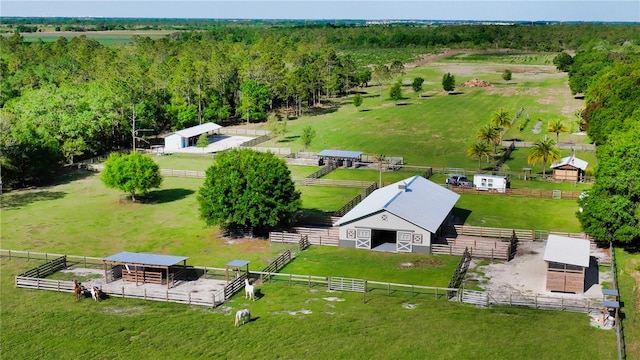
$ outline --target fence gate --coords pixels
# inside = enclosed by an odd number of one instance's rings
[[[328,285],[328,289],[332,291],[343,291],[362,292],[362,293],[366,292],[366,280],[358,279],[347,278],[337,277],[329,277]]]
[[[357,232],[356,241],[356,248],[363,249],[371,249],[371,230],[369,229],[357,229],[356,232]]]
[[[396,252],[412,252],[412,238],[413,236],[411,232],[404,232],[398,231],[397,234],[396,240],[397,246],[396,250],[398,251]]]

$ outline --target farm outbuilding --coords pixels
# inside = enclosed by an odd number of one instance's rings
[[[573,238],[549,234],[543,258],[547,264],[546,283],[546,291],[553,291],[575,293],[583,293],[585,290],[585,277],[590,264],[590,240]]]
[[[362,152],[357,151],[335,150],[323,150],[317,154],[318,158],[318,163],[321,167],[326,164],[332,164],[336,167],[355,167],[357,162],[361,161]]]
[[[455,204],[461,196],[420,176],[415,176],[379,189],[375,191],[337,221],[334,225],[339,227],[339,246],[366,249],[389,251],[421,253],[430,253],[432,241],[442,235],[444,225],[450,217]]]
[[[165,145],[164,150],[166,152],[170,152],[192,146],[196,145],[200,135],[205,134],[212,135],[218,132],[223,126],[211,122],[203,124],[177,131],[169,134],[164,137],[164,141]]]
[[[178,280],[182,280],[186,274],[186,263],[187,257],[157,254],[126,252],[121,252],[102,259],[104,264],[105,278],[107,283],[120,279],[127,281],[135,282],[136,284],[143,283],[167,284],[167,288],[171,288]]]
[[[477,190],[493,191],[502,193],[506,192],[506,189],[510,187],[510,183],[508,178],[504,176],[493,175],[483,174],[475,174],[473,182],[474,186]]]
[[[553,180],[558,181],[569,181],[578,182],[584,179],[586,169],[589,163],[574,156],[573,155],[568,157],[563,158],[557,162],[552,164],[551,167],[553,170]]]

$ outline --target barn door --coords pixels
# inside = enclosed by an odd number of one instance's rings
[[[371,249],[371,230],[369,229],[357,229],[356,246],[356,248],[365,249]]]
[[[396,251],[399,252],[412,252],[412,232],[408,232],[398,231],[396,241],[397,247]]]

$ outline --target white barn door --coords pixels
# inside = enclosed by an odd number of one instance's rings
[[[413,236],[412,232],[398,231],[397,230],[397,235],[396,242],[397,246],[396,251],[399,252],[412,252],[412,240]]]
[[[371,230],[369,229],[357,229],[356,232],[357,232],[356,241],[356,248],[363,249],[371,249]]]

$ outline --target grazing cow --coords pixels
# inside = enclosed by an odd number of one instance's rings
[[[247,309],[241,309],[236,312],[235,319],[235,326],[245,325],[244,324],[245,322],[249,322],[251,319],[251,315],[249,310]]]
[[[249,298],[254,301],[255,301],[255,299],[254,286],[250,284],[248,278],[245,278],[245,298]]]
[[[82,290],[80,285],[77,280],[78,279],[74,279],[74,294],[77,302],[78,301],[80,300],[80,298]]]
[[[93,286],[92,288],[91,286],[91,295],[93,299],[97,302],[99,302],[100,296],[100,291],[97,286]]]

